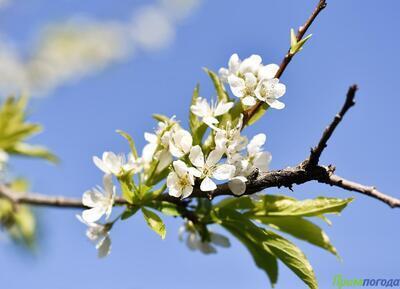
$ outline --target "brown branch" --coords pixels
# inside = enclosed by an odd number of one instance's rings
[[[300,41],[321,11],[327,6],[326,0],[320,0],[310,16],[304,24],[298,30],[296,37],[297,41]],[[262,106],[263,102],[259,102],[248,109],[244,112],[243,127],[245,127],[248,122],[257,112]],[[295,54],[290,53],[290,47],[288,51],[283,59],[275,76],[275,78],[280,78],[283,73]]]
[[[335,167],[331,166],[322,166],[318,165],[318,161],[325,147],[327,142],[349,108],[354,105],[354,99],[357,88],[354,84],[348,91],[345,103],[330,125],[326,128],[318,144],[312,151],[309,158],[296,166],[262,173],[249,177],[246,190],[245,195],[250,195],[261,191],[268,188],[279,187],[285,187],[292,189],[293,185],[299,185],[311,181],[315,181],[348,190],[357,192],[381,201],[393,208],[400,208],[400,200],[384,194],[373,187],[367,186],[351,181],[345,179],[334,174]],[[32,193],[17,193],[12,191],[8,186],[0,184],[0,198],[6,198],[16,205],[23,204],[68,208],[85,208],[80,199],[41,195]],[[212,199],[218,196],[234,196],[228,186],[228,182],[217,186],[215,190],[207,193],[203,192],[196,186],[190,198],[207,198]],[[191,211],[186,208],[187,203],[179,199],[162,193],[160,200],[176,204],[181,211],[183,216],[196,222],[196,215]],[[120,197],[115,200],[115,205],[130,205],[127,201]]]
[[[333,121],[328,125],[324,131],[322,136],[319,142],[315,147],[311,149],[311,152],[309,158],[305,163],[306,166],[314,166],[318,165],[320,157],[323,151],[327,147],[327,143],[336,128],[342,120],[347,111],[353,106],[355,105],[355,94],[357,90],[357,85],[352,85],[348,90],[346,97],[345,103],[344,103],[342,108],[338,114],[334,117]]]

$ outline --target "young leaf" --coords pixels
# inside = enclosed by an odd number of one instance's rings
[[[222,82],[216,73],[206,68],[204,68],[205,71],[209,76],[212,81],[217,94],[218,99],[219,103],[221,101],[229,102],[229,97]]]
[[[165,122],[169,123],[170,120],[171,119],[166,116],[161,114],[153,114],[152,117],[156,120],[160,122]]]
[[[192,113],[191,109],[189,109],[189,123],[190,131],[191,131],[193,135],[197,129],[201,124],[201,123],[196,115]],[[191,105],[193,105],[196,103],[197,99],[199,96],[199,91],[200,87],[198,83],[193,91]]]
[[[280,260],[299,277],[302,281],[308,285],[310,289],[318,289],[318,285],[316,279],[315,274],[312,267],[303,252],[299,248],[289,241],[282,237],[270,231],[264,230],[266,237],[264,241],[265,243],[275,256]]]
[[[289,234],[297,238],[308,242],[312,244],[328,251],[337,256],[338,256],[337,252],[335,248],[331,243],[328,236],[326,234],[322,229],[313,223],[303,218],[299,217],[256,217],[255,220],[262,223],[272,227],[273,228]]]
[[[222,226],[240,241],[242,242],[244,246],[248,249],[254,260],[257,266],[265,272],[269,278],[272,287],[276,284],[278,276],[278,266],[276,257],[272,253],[263,241],[265,237],[263,230],[255,225],[248,219],[244,217],[239,213],[234,210],[228,209],[220,209],[218,208],[213,211],[214,220]]]
[[[31,145],[27,143],[25,143],[19,142],[21,143],[17,143],[12,147],[8,149],[8,152],[11,153],[24,156],[38,158],[44,159],[50,162],[55,163],[59,162],[59,159],[52,153],[46,148],[41,146],[35,145]]]
[[[329,213],[338,214],[354,199],[352,198],[344,199],[320,197],[313,199],[309,199],[300,201],[290,197],[282,196],[264,195],[261,202],[257,202],[256,207],[252,210],[252,214],[259,216],[316,216]]]
[[[121,220],[125,220],[129,218],[135,214],[136,214],[136,212],[141,208],[138,206],[133,206],[129,207],[123,212],[121,216]]]
[[[135,143],[132,137],[127,133],[121,130],[117,130],[116,132],[118,133],[128,141],[130,148],[132,153],[136,160],[138,158],[138,154],[136,148]]]
[[[293,28],[291,30],[291,43],[290,54],[293,55],[301,51],[305,43],[311,38],[312,34],[309,35],[299,41],[298,41]]]
[[[166,235],[166,230],[165,225],[159,216],[154,212],[145,208],[142,208],[142,212],[146,222],[150,228],[154,231],[159,235],[160,235],[162,239],[164,239]]]

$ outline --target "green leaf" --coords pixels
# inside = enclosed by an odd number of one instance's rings
[[[147,205],[161,212],[166,215],[171,216],[180,216],[181,214],[178,209],[177,205],[169,202],[161,201],[155,201]]]
[[[189,109],[189,122],[190,130],[193,134],[195,132],[197,128],[201,125],[201,123],[196,115],[192,113],[191,109]],[[199,91],[200,87],[198,83],[193,91],[191,105],[193,105],[196,103],[197,99],[199,96]]]
[[[123,212],[121,216],[121,220],[125,220],[129,218],[135,214],[136,214],[136,212],[141,208],[138,206],[131,206],[129,207]]]
[[[335,198],[320,197],[313,199],[308,199],[300,201],[290,197],[282,196],[264,195],[261,201],[257,202],[255,207],[250,214],[254,214],[256,216],[304,216],[308,217],[313,216],[317,216],[328,213],[339,214],[354,198],[343,199]]]
[[[133,139],[129,134],[121,130],[117,130],[116,132],[118,133],[128,141],[131,151],[135,159],[138,159],[138,155],[134,140]]]
[[[217,94],[218,99],[219,103],[221,101],[229,102],[230,100],[228,95],[222,82],[216,73],[206,68],[203,68],[204,70],[209,76],[212,81]]]
[[[264,115],[266,111],[269,107],[270,106],[266,103],[262,103],[262,104],[256,112],[249,120],[247,124],[249,126],[255,123]]]
[[[165,225],[159,216],[154,212],[145,208],[142,208],[142,212],[146,222],[150,228],[154,231],[159,235],[160,235],[162,239],[165,239],[166,233],[166,229]]]
[[[290,242],[282,237],[272,232],[259,227],[258,227],[245,216],[231,209],[222,209],[218,208],[213,211],[213,217],[215,222],[219,223],[245,244],[252,244],[256,247],[252,250],[261,253],[262,252],[277,257],[303,281],[308,285],[310,289],[317,289],[318,287],[313,269],[305,256],[300,249]],[[258,267],[264,269],[270,278],[272,284],[276,284],[277,275],[277,271],[270,271],[273,266],[271,262],[261,263],[260,257],[255,257],[249,248]]]
[[[291,43],[290,54],[293,55],[301,51],[305,43],[311,38],[312,34],[309,35],[298,41],[293,28],[292,28],[290,33],[291,35]]]
[[[133,179],[129,174],[125,174],[127,175],[122,175],[118,177],[118,179],[121,189],[123,198],[128,202],[131,204],[138,202],[140,198],[140,192],[138,192]]]
[[[41,158],[49,161],[53,163],[58,163],[59,159],[52,153],[46,148],[41,146],[35,145],[31,145],[27,143],[23,143],[21,142],[16,144],[12,147],[8,149],[9,153],[30,157]]]
[[[199,120],[199,119],[196,115],[191,112],[191,109],[189,109],[189,124],[190,130],[192,134],[193,140],[193,145],[197,145],[201,144],[203,138],[205,133],[206,132],[208,127],[206,124]],[[191,105],[193,105],[196,103],[197,99],[199,96],[199,91],[200,87],[198,83],[193,91]]]
[[[250,210],[255,208],[255,205],[250,197],[244,196],[242,197],[228,197],[222,200],[213,207],[216,208],[233,209],[236,210]]]
[[[275,256],[280,260],[299,277],[302,281],[308,285],[310,289],[318,289],[318,285],[316,279],[315,274],[311,265],[304,254],[299,248],[289,241],[282,237],[270,231],[264,230],[266,237],[264,241],[265,243]]]
[[[328,251],[337,256],[338,256],[337,252],[335,248],[331,243],[328,236],[326,234],[322,229],[313,223],[303,218],[299,217],[256,217],[255,220],[276,229],[289,234],[297,238],[308,242],[312,244]]]
[[[160,114],[153,114],[152,117],[156,120],[160,122],[164,122],[168,123],[170,122],[170,118],[164,115]]]
[[[242,242],[244,246],[248,249],[258,267],[266,273],[271,283],[272,287],[276,284],[278,276],[278,266],[276,258],[264,243],[265,235],[262,229],[253,224],[249,219],[245,218],[239,213],[234,210],[226,209],[220,209],[218,208],[213,211],[214,220],[222,226],[240,241]]]

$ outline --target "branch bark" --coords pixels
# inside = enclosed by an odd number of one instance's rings
[[[347,190],[357,192],[376,199],[394,208],[400,208],[400,200],[378,191],[375,187],[363,185],[346,179],[334,174],[335,166],[322,166],[318,164],[321,155],[334,131],[343,119],[344,115],[355,103],[354,99],[357,88],[355,84],[349,88],[344,105],[327,128],[324,131],[319,142],[311,151],[310,157],[296,166],[283,169],[270,171],[262,173],[256,173],[247,184],[247,188],[244,195],[250,195],[271,187],[285,187],[292,189],[293,185],[299,185],[307,182],[314,181],[338,187]],[[38,206],[46,206],[64,208],[85,208],[80,199],[57,196],[48,196],[32,193],[18,193],[14,192],[6,185],[0,183],[0,197],[8,199],[15,205],[22,204],[26,204]],[[224,183],[217,186],[215,190],[207,193],[202,191],[196,186],[190,198],[207,198],[212,199],[219,196],[236,196],[229,190],[228,183]],[[186,208],[185,204],[179,199],[166,194],[160,195],[160,200],[173,203],[183,208]],[[115,205],[130,205],[125,199],[118,197],[115,201]],[[192,218],[190,211],[185,211],[188,218]]]

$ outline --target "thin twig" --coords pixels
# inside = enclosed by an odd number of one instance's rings
[[[298,30],[296,37],[299,42],[303,37],[316,18],[320,13],[327,5],[326,0],[320,0],[310,16],[304,24]],[[280,78],[283,73],[288,65],[291,61],[294,55],[294,54],[290,53],[290,47],[288,51],[284,57],[274,78]],[[244,112],[243,127],[245,127],[248,122],[257,112],[262,106],[263,102],[259,102],[248,109]]]
[[[311,152],[309,158],[305,163],[305,166],[314,166],[318,165],[320,157],[323,151],[327,147],[327,143],[336,128],[342,120],[347,111],[353,106],[355,105],[355,94],[357,90],[357,85],[352,85],[348,90],[345,101],[339,113],[334,117],[333,121],[328,125],[324,131],[322,136],[319,142],[315,147],[311,149]]]

